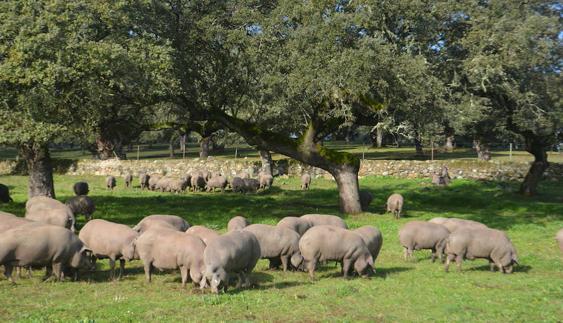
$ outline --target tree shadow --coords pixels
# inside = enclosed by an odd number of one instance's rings
[[[407,267],[377,267],[376,265],[376,271],[374,277],[377,277],[386,278],[393,275],[403,272],[413,270],[413,268]]]
[[[488,264],[486,265],[482,265],[465,269],[465,271],[488,271],[492,273],[495,273],[499,274],[498,268],[495,267],[495,271],[493,272],[490,270],[490,266]],[[517,265],[513,267],[515,268],[514,269],[513,273],[528,273],[532,268],[531,266],[527,265]],[[464,271],[463,267],[462,266],[462,271]]]

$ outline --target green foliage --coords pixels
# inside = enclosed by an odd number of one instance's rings
[[[320,267],[316,280],[310,281],[306,273],[269,271],[267,261],[260,261],[251,278],[258,284],[254,288],[242,290],[232,289],[225,295],[212,295],[192,287],[181,288],[178,272],[156,273],[151,284],[145,282],[141,261],[127,263],[125,277],[119,282],[110,282],[107,260],[98,260],[98,272],[79,282],[41,283],[42,270],[35,270],[33,279],[22,278],[14,287],[3,277],[0,281],[0,296],[3,302],[0,318],[4,321],[143,321],[218,321],[222,320],[291,321],[439,321],[443,318],[455,322],[482,321],[559,321],[563,305],[562,257],[554,239],[555,232],[563,226],[563,210],[559,193],[563,188],[562,183],[552,182],[543,184],[547,193],[541,197],[524,199],[503,189],[504,185],[477,181],[457,180],[448,188],[431,187],[429,179],[423,180],[365,177],[360,184],[374,194],[374,200],[367,213],[344,218],[351,228],[367,225],[377,226],[383,233],[384,241],[382,251],[376,263],[377,274],[370,279],[354,278],[346,281],[339,276],[340,268],[330,263]],[[321,179],[315,180],[310,191],[300,191],[298,178],[278,179],[269,193],[253,195],[194,193],[179,195],[125,189],[120,178],[115,192],[106,191],[103,176],[56,176],[57,196],[67,199],[72,196],[72,184],[79,180],[88,180],[97,209],[94,217],[132,225],[148,214],[179,214],[194,224],[201,224],[223,231],[229,218],[240,213],[246,216],[254,223],[274,224],[284,216],[311,213],[337,214],[335,182]],[[485,260],[465,261],[462,274],[454,270],[445,274],[441,264],[430,262],[429,251],[415,252],[416,261],[404,262],[397,232],[404,223],[414,220],[426,220],[437,216],[449,216],[481,221],[492,227],[505,230],[517,248],[520,264],[512,275],[491,273]],[[0,177],[0,181],[10,186],[15,203],[2,206],[2,210],[23,215],[26,197],[25,177]],[[383,214],[383,202],[392,191],[405,195],[406,217],[395,221],[390,214]],[[77,222],[82,225],[84,220],[81,216]]]

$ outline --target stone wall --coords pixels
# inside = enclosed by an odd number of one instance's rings
[[[243,159],[233,160],[224,160],[211,158],[207,160],[201,160],[197,158],[185,160],[127,160],[123,161],[117,160],[83,160],[75,161],[63,160],[54,162],[55,172],[72,175],[107,175],[122,176],[130,172],[136,176],[142,172],[166,174],[172,176],[181,176],[197,169],[204,169],[232,176],[245,171],[255,175],[260,171],[260,165],[258,161]],[[359,176],[375,175],[380,176],[390,176],[404,178],[429,178],[433,172],[438,171],[443,165],[448,166],[451,178],[460,178],[507,181],[519,181],[523,179],[530,165],[526,162],[489,161],[463,160],[425,161],[394,160],[363,160],[361,166]],[[332,180],[332,176],[321,169],[309,167],[293,160],[284,159],[274,162],[274,175],[280,175],[299,176],[304,170],[310,172],[316,177],[324,177]],[[549,180],[563,180],[563,164],[552,163],[544,176]],[[21,164],[14,161],[1,161],[0,166],[0,174],[21,173]]]

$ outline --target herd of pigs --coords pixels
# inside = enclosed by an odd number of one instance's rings
[[[65,204],[45,196],[33,197],[27,201],[24,218],[0,211],[0,265],[4,265],[4,276],[14,283],[14,268],[20,277],[22,268],[31,275],[32,268],[46,267],[45,280],[52,278],[59,280],[70,276],[77,280],[79,270],[94,271],[97,259],[109,259],[111,279],[119,279],[123,274],[125,261],[142,260],[147,281],[151,282],[151,274],[156,270],[180,270],[182,286],[191,281],[202,289],[209,287],[214,293],[227,290],[228,286],[236,283],[236,288],[246,287],[251,284],[249,277],[259,259],[268,259],[270,269],[297,270],[307,271],[312,279],[318,265],[331,261],[340,263],[342,275],[346,278],[354,275],[369,276],[375,273],[375,263],[383,243],[382,231],[371,225],[350,230],[344,220],[335,215],[309,214],[298,217],[284,217],[276,225],[252,224],[242,216],[233,217],[227,224],[227,233],[223,234],[200,225],[192,226],[183,218],[173,215],[148,215],[133,227],[100,219],[90,219],[95,207],[87,195],[89,190],[87,182],[79,182],[73,186],[76,195]],[[501,273],[511,273],[518,260],[515,247],[505,233],[475,221],[453,218],[435,218],[429,221],[410,221],[399,230],[399,240],[404,249],[405,260],[411,258],[414,250],[429,249],[432,253],[431,260],[445,258],[445,271],[454,259],[460,271],[464,259],[487,259],[493,272],[497,267]],[[387,201],[387,210],[399,218],[405,199],[399,194],[392,194]],[[84,213],[87,221],[78,234],[75,234],[75,217]],[[147,179],[140,184],[156,190],[156,184]],[[556,237],[563,252],[563,228]],[[192,175],[190,180],[191,186],[203,187]],[[115,178],[107,177],[108,188],[115,187]],[[171,189],[183,186],[171,181],[167,184]],[[116,278],[115,267],[118,259],[120,267]],[[126,177],[127,187],[131,184],[132,178]],[[204,180],[207,184],[217,175]],[[222,190],[227,185],[221,180]],[[237,184],[231,183],[233,191]]]

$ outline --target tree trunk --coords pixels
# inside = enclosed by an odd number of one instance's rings
[[[261,171],[265,174],[274,176],[273,175],[273,164],[271,154],[268,150],[259,150],[262,166]]]
[[[419,136],[416,133],[414,140],[415,149],[417,157],[418,156],[423,156],[424,154],[422,143]]]
[[[355,168],[348,165],[343,165],[340,167],[331,169],[329,172],[332,174],[336,181],[339,192],[340,212],[347,213],[353,214],[362,212],[359,194],[358,173],[358,169]]]
[[[182,152],[183,156],[185,156],[186,150],[187,135],[186,133],[182,133],[180,137],[180,148]]]
[[[30,198],[36,196],[47,196],[55,199],[54,183],[53,180],[53,172],[49,150],[47,144],[42,145],[33,143],[28,143],[20,146],[20,153],[26,161],[29,176],[28,187],[28,197]]]
[[[479,160],[489,161],[491,158],[491,154],[489,146],[479,140],[475,139],[473,142],[474,148],[476,150],[478,157]]]
[[[174,138],[171,138],[171,139],[169,143],[169,152],[170,158],[174,158],[175,156],[174,142]]]
[[[531,140],[527,141],[526,146],[526,150],[534,156],[534,161],[531,166],[520,188],[520,193],[526,195],[531,196],[537,194],[537,188],[540,181],[545,171],[549,166],[547,158],[547,153],[544,145],[537,141]]]
[[[124,152],[123,145],[120,138],[106,138],[103,136],[98,136],[96,139],[96,154],[99,159],[104,160],[113,158],[122,159],[126,159],[126,153]]]
[[[376,130],[376,146],[377,148],[381,148],[383,147],[384,135],[384,130],[382,127],[378,127]]]
[[[454,129],[448,126],[446,126],[444,131],[445,135],[445,141],[444,150],[447,152],[453,152],[454,148]]]
[[[209,157],[210,147],[211,143],[212,145],[212,140],[211,142],[212,137],[210,136],[206,136],[208,137],[202,137],[201,141],[200,142],[200,158],[202,159],[206,159]]]

